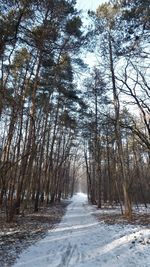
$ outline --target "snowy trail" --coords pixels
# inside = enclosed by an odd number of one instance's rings
[[[73,197],[72,202],[68,207],[66,214],[61,222],[56,229],[50,231],[45,238],[30,247],[21,254],[14,267],[20,267],[18,266],[27,267],[27,266],[34,267],[101,267],[150,267],[150,244],[148,243],[150,240],[150,229],[146,229],[146,228],[121,225],[113,225],[109,226],[103,223],[99,223],[91,213],[95,211],[95,209],[87,204],[87,200],[86,195],[79,193]]]

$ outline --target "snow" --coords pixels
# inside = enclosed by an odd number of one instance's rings
[[[102,222],[98,222],[96,218],[92,215],[97,209],[87,204],[87,198],[85,194],[79,193],[73,197],[70,205],[68,206],[66,214],[56,229],[50,230],[46,237],[30,247],[21,254],[14,267],[20,267],[18,266],[27,267],[27,266],[34,267],[66,267],[64,266],[73,267],[142,267],[150,267],[150,229],[141,226],[125,225],[122,224],[108,225]]]
[[[14,230],[10,228],[9,231],[5,232],[6,231],[2,232],[4,231],[0,231],[0,236],[4,236],[11,235],[18,233],[20,231],[16,230],[14,232]]]

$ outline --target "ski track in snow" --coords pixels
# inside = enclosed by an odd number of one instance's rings
[[[46,237],[35,244],[31,246],[22,253],[17,261],[13,266],[16,267],[60,267],[136,267],[150,267],[150,229],[139,226],[138,228],[130,225],[107,225],[103,222],[99,223],[92,214],[95,210],[95,208],[88,205],[86,194],[79,193],[73,197],[72,202],[68,207],[66,214],[56,229],[50,230]]]

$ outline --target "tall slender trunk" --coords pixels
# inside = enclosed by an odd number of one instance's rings
[[[117,145],[119,158],[120,162],[120,166],[122,178],[122,185],[123,189],[124,201],[125,215],[128,217],[132,217],[132,210],[131,197],[129,194],[128,189],[128,185],[126,172],[125,168],[123,150],[122,145],[121,132],[119,120],[120,120],[120,106],[118,94],[116,84],[115,74],[114,67],[113,55],[112,46],[111,34],[109,32],[108,37],[109,51],[110,69],[112,82],[113,90],[113,96],[115,115],[115,129],[116,143]]]

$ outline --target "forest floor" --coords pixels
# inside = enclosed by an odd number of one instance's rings
[[[147,211],[140,209],[134,211],[134,217],[132,222],[127,221],[119,215],[119,209],[114,208],[104,208],[100,210],[95,207],[88,205],[86,195],[81,193],[74,195],[70,204],[67,208],[67,211],[60,222],[55,229],[50,229],[43,239],[41,239],[23,251],[19,258],[13,266],[17,267],[21,266],[24,267],[30,266],[31,267],[111,267],[150,267],[150,233],[149,208]]]
[[[45,237],[47,232],[52,229],[56,227],[59,222],[60,222],[62,217],[65,213],[67,205],[71,202],[67,201],[63,201],[54,205],[40,207],[38,213],[34,213],[32,207],[25,212],[26,213],[15,217],[14,223],[5,223],[5,219],[3,211],[0,214],[0,267],[8,267],[13,265],[16,259],[22,251],[39,240]]]
[[[150,208],[149,204],[147,208],[146,208],[142,205],[141,204],[138,208],[134,207],[133,206],[133,210],[132,219],[128,219],[120,213],[120,209],[117,207],[112,208],[111,206],[106,208],[107,207],[102,207],[102,209],[98,209],[98,210],[94,212],[94,214],[99,221],[110,225],[115,224],[124,224],[128,225],[129,224],[134,225],[149,226],[150,228]]]

